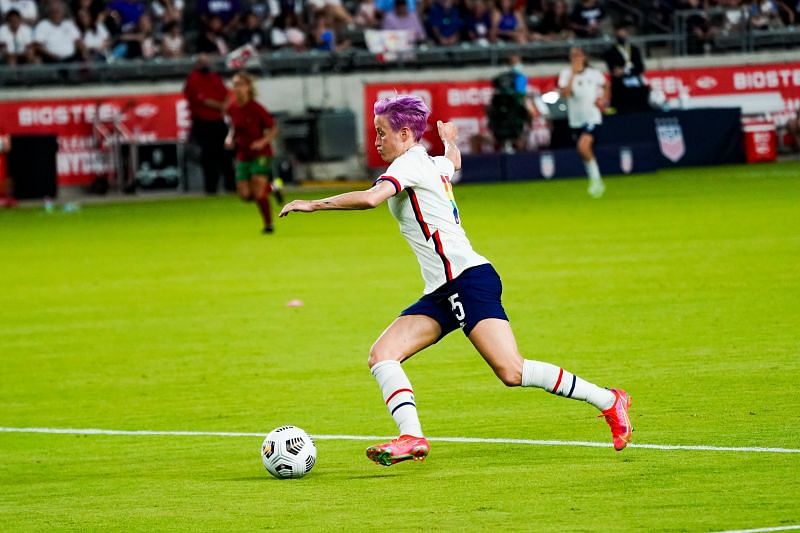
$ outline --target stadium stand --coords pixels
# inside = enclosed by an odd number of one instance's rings
[[[43,0],[0,0],[3,24],[0,28],[0,85],[38,85],[52,83],[110,82],[129,79],[179,79],[191,66],[191,53],[208,52],[222,65],[223,58],[237,47],[252,46],[259,59],[247,65],[264,73],[343,72],[357,70],[430,67],[439,64],[502,64],[510,54],[521,53],[528,62],[563,57],[565,49],[577,39],[590,50],[602,50],[613,37],[612,26],[624,21],[634,29],[633,41],[648,55],[681,55],[731,51],[746,52],[767,48],[788,48],[800,46],[800,32],[797,27],[799,4],[791,5],[782,0],[652,0],[648,2],[633,0],[485,0],[192,0],[184,4],[183,0]],[[399,58],[389,66],[367,49],[365,33],[378,28],[412,30],[414,53]]]

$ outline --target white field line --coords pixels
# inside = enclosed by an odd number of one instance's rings
[[[800,525],[790,525],[788,526],[781,526],[760,528],[739,530],[729,530],[718,532],[716,533],[761,533],[783,531],[800,530]]]
[[[242,437],[264,437],[264,433],[240,432],[180,431],[146,430],[122,430],[85,428],[0,427],[0,433],[31,433],[85,435],[157,436]],[[611,443],[582,441],[541,440],[501,438],[454,437],[429,437],[428,440],[436,442],[506,444],[516,445],[592,447],[604,448],[611,447]],[[800,448],[754,447],[733,447],[702,445],[630,444],[628,448],[635,448],[670,451],[699,451],[753,453],[777,453],[800,454]],[[351,435],[327,435],[321,434],[311,436],[318,440],[349,440],[364,441],[387,440],[393,438],[389,436]]]

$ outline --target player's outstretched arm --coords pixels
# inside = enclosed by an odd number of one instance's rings
[[[457,136],[457,126],[451,122],[444,123],[441,121],[437,121],[437,127],[439,135],[444,145],[444,156],[447,158],[453,163],[455,170],[460,170],[461,166],[461,154],[456,144]]]
[[[362,210],[375,208],[396,193],[394,185],[385,181],[380,181],[369,190],[348,192],[327,198],[316,200],[295,200],[285,205],[278,216],[284,217],[291,212],[312,212],[320,210]]]

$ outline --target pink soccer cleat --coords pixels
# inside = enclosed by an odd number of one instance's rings
[[[411,459],[418,461],[423,461],[427,456],[430,450],[429,442],[423,437],[416,437],[409,435],[402,435],[388,443],[378,444],[367,448],[366,453],[367,457],[377,464],[385,466],[390,466],[396,463]]]
[[[628,411],[632,402],[631,398],[623,389],[610,389],[616,398],[614,404],[608,409],[602,412],[600,416],[604,417],[611,430],[614,448],[618,451],[623,450],[632,439],[632,434],[633,428],[629,416]]]

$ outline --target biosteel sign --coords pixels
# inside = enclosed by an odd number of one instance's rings
[[[751,108],[754,96],[769,97],[764,100],[776,104],[760,110],[780,125],[800,109],[800,62],[790,63],[648,71],[645,76],[652,87],[663,92],[667,99],[695,98],[697,102],[709,101],[709,105],[732,106],[749,98]],[[453,121],[459,126],[460,148],[467,154],[470,150],[469,138],[488,133],[485,109],[490,102],[493,92],[490,80],[452,82],[411,82],[364,84],[365,145],[368,166],[374,168],[386,167],[374,149],[374,132],[372,106],[376,98],[401,94],[418,94],[430,105],[432,115],[422,143],[440,150],[441,146],[433,126],[436,120]],[[529,78],[529,86],[543,93],[556,88],[557,76]],[[719,103],[714,103],[714,99],[705,97],[719,97]]]
[[[182,95],[178,93],[163,94],[137,95],[88,98],[4,101],[0,103],[0,123],[6,133],[13,135],[53,134],[57,136],[59,148],[57,156],[58,185],[82,185],[90,183],[95,177],[112,174],[112,162],[99,137],[94,134],[95,125],[99,124],[110,130],[114,123],[120,124],[131,136],[140,142],[184,140],[191,124],[187,105]]]

